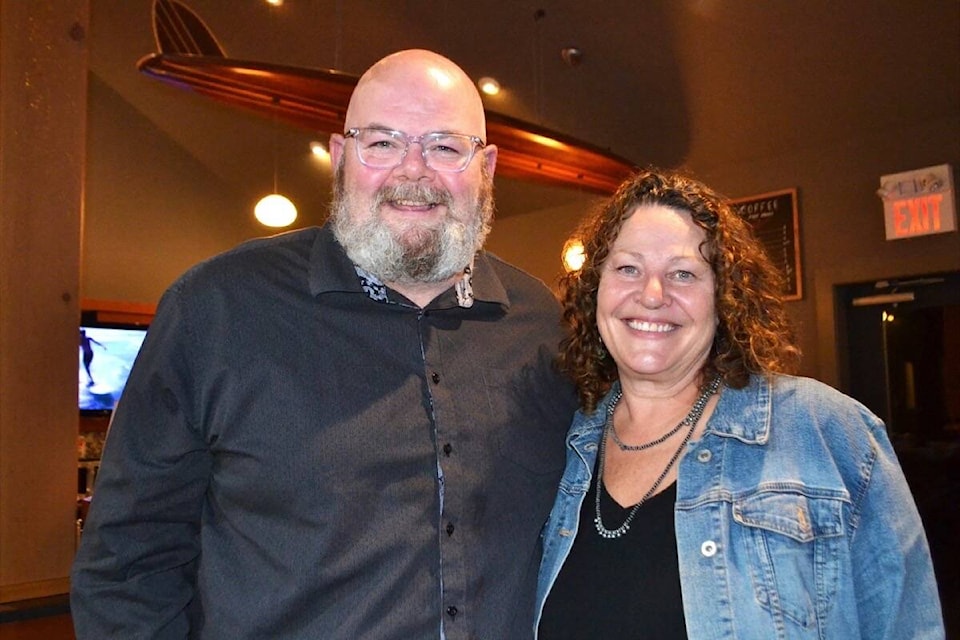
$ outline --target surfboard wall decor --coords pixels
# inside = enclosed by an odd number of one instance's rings
[[[175,0],[154,0],[153,25],[158,52],[142,57],[137,64],[138,69],[149,76],[182,89],[314,131],[328,133],[343,132],[345,113],[350,97],[359,77],[331,70],[282,65],[230,58],[201,18],[184,4]],[[488,143],[498,146],[497,174],[505,177],[547,184],[569,186],[600,194],[609,194],[636,169],[633,163],[599,148],[559,133],[486,109]]]

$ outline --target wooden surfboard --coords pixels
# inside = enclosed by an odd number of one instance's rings
[[[178,0],[154,0],[153,25],[158,52],[144,57],[136,63],[140,71],[161,81],[225,103],[311,130],[329,133],[342,132],[347,105],[359,77],[332,70],[290,66],[230,58],[201,18]],[[486,110],[488,142],[498,147],[497,174],[506,177],[547,184],[571,186],[596,193],[609,194],[636,169],[633,163],[597,147],[515,118]]]

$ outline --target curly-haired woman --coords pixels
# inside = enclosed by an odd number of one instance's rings
[[[553,510],[545,527],[536,626],[540,640],[584,638],[730,638],[768,640],[772,638],[943,638],[942,616],[927,543],[916,507],[881,421],[860,403],[817,381],[790,375],[800,359],[780,296],[781,280],[747,225],[723,198],[701,183],[674,172],[643,171],[630,179],[580,229],[587,262],[561,282],[568,334],[561,346],[561,364],[577,383],[582,404],[568,435],[567,465]]]

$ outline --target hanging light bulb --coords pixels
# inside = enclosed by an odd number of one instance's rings
[[[278,186],[279,164],[279,148],[278,121],[275,113],[272,119],[273,155],[273,193],[263,197],[255,204],[254,213],[256,219],[265,226],[275,228],[287,227],[297,219],[297,210],[294,204],[286,197],[280,194]],[[266,0],[269,5],[277,7],[283,5],[283,0]],[[271,32],[275,34],[277,29],[273,28]],[[275,101],[279,100],[279,96],[274,96]],[[274,27],[276,23],[270,22]]]
[[[282,195],[275,193],[263,197],[257,204],[254,211],[256,219],[263,225],[276,228],[289,226],[296,220],[297,212],[295,205],[289,199]]]

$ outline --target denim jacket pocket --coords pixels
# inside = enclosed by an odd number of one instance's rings
[[[735,501],[733,505],[733,519],[740,524],[739,533],[749,563],[754,594],[760,606],[776,618],[780,627],[787,618],[804,628],[816,627],[818,617],[824,616],[837,589],[843,552],[843,495],[814,496],[797,492],[785,492],[780,487],[777,491],[764,490]]]

